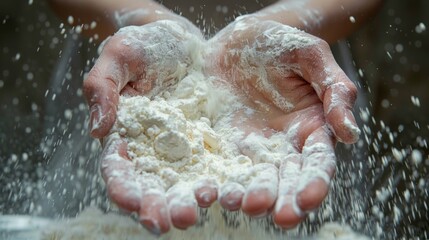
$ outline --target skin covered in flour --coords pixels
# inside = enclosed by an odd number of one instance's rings
[[[231,62],[239,62],[232,70],[224,67],[217,57],[220,53],[212,53],[214,65],[206,67],[210,73],[222,79],[234,79],[231,83],[239,92],[260,93],[252,99],[243,98],[243,103],[263,117],[273,116],[272,121],[259,121],[253,122],[247,118],[245,114],[237,113],[237,122],[247,124],[243,131],[247,133],[255,131],[257,137],[271,137],[274,131],[297,130],[295,136],[286,139],[295,145],[296,154],[289,154],[279,166],[279,185],[270,182],[270,192],[259,194],[263,199],[255,198],[263,187],[254,184],[248,188],[243,188],[236,194],[218,194],[232,191],[218,191],[217,186],[209,182],[201,184],[196,191],[196,200],[201,207],[206,206],[219,197],[221,202],[236,203],[224,205],[227,208],[241,208],[251,216],[257,216],[264,213],[275,203],[274,217],[278,225],[287,228],[293,227],[304,219],[306,212],[318,206],[326,195],[328,183],[333,174],[332,154],[320,154],[333,152],[334,139],[349,143],[355,141],[358,131],[349,110],[354,101],[354,90],[334,61],[326,44],[311,36],[306,36],[317,43],[293,50],[294,57],[280,61],[285,55],[276,60],[281,62],[293,76],[289,79],[298,79],[302,81],[291,81],[305,84],[282,86],[286,81],[265,82],[261,81],[254,81],[255,90],[249,91],[239,86],[252,86],[252,81],[240,81],[240,78],[229,78],[246,63],[238,61],[232,51],[226,51],[228,46],[233,50],[255,48],[243,40],[222,38],[220,33],[215,39],[219,40],[218,46]],[[144,32],[158,25],[166,29],[162,36],[155,34],[159,38],[148,41],[147,35],[135,35],[130,39],[120,34],[113,36],[106,45],[97,63],[84,83],[85,94],[91,107],[92,136],[99,138],[105,137],[115,122],[119,95],[135,95],[148,94],[153,96],[183,72],[176,70],[186,68],[192,61],[188,51],[180,42],[189,42],[177,33],[176,29],[183,29],[201,39],[200,31],[187,21],[152,1],[108,1],[51,1],[57,4],[61,3],[70,7],[60,9],[62,13],[79,9],[73,15],[85,14],[86,11],[94,13],[86,16],[98,16],[107,24],[99,24],[105,37],[113,33],[119,22],[121,26],[132,24],[142,25],[154,22]],[[126,144],[121,138],[105,141],[104,156],[106,168],[102,170],[105,177],[114,177],[123,170],[123,176],[107,183],[111,199],[124,209],[139,212],[142,224],[156,232],[167,232],[172,224],[176,227],[185,228],[195,223],[195,207],[191,206],[175,209],[174,213],[168,213],[165,201],[165,195],[142,190],[131,194],[129,183],[133,181],[133,176],[125,174],[132,165],[127,162]],[[377,6],[378,1],[343,1],[339,4],[333,0],[322,4],[318,1],[303,1],[302,5],[294,1],[281,1],[254,15],[260,20],[272,20],[282,24],[289,24],[321,37],[330,42],[346,34],[363,22]],[[150,48],[165,39],[169,39],[166,49],[178,49],[163,59],[151,54]],[[244,34],[237,32],[228,27],[226,33],[230,32],[248,39],[260,36],[261,32],[249,31],[248,25],[238,20],[230,25],[238,31],[237,24],[244,28]],[[308,178],[299,179],[297,175],[292,175],[293,169],[316,173],[320,177],[308,186]],[[283,44],[281,32],[287,35],[289,30],[273,31],[267,35],[278,36],[268,39],[274,44]],[[306,96],[303,102],[290,96],[283,96],[288,88]],[[166,73],[166,81],[157,82],[156,69],[162,65]],[[166,19],[176,21],[181,27],[173,29],[167,27],[158,21]],[[135,14],[123,14],[124,18],[117,21],[118,12],[141,8],[146,11],[134,11]],[[329,30],[333,19],[344,24],[333,33]],[[260,72],[272,73],[276,80],[281,73],[277,70],[267,71],[264,65],[259,67]],[[273,95],[263,93],[274,85],[282,90]],[[256,158],[254,147],[245,145],[241,148]],[[326,160],[320,162],[315,160],[317,155],[326,155]],[[143,46],[144,54],[129,46]],[[348,21],[350,15],[356,16],[357,21],[352,24]],[[267,22],[262,22],[257,28],[267,33],[269,28],[260,27]],[[303,124],[296,123],[311,120],[306,129]],[[305,10],[315,10],[308,14],[300,14]],[[131,40],[137,40],[140,44],[129,44]],[[245,78],[252,80],[253,72]],[[84,13],[79,6],[86,5]],[[339,21],[337,15],[346,20]],[[175,57],[180,57],[180,61],[174,61]],[[75,18],[83,21],[88,18]],[[306,113],[301,115],[299,109]],[[292,50],[285,48],[284,52]],[[249,133],[247,137],[255,136]],[[265,62],[268,66],[273,63]]]
[[[333,132],[343,141],[348,143],[355,142],[359,133],[350,109],[356,95],[356,89],[334,61],[327,44],[322,40],[293,28],[270,21],[256,22],[252,17],[240,19],[208,42],[196,38],[176,35],[188,41],[174,41],[169,44],[190,43],[194,46],[201,44],[201,55],[188,52],[186,45],[180,45],[175,48],[177,52],[168,56],[174,59],[177,55],[181,61],[153,57],[147,60],[149,66],[143,72],[149,76],[158,69],[171,69],[162,75],[155,74],[150,82],[129,81],[122,91],[128,95],[136,95],[140,92],[154,97],[183,76],[180,72],[199,69],[207,76],[217,79],[217,84],[232,89],[241,104],[246,107],[236,110],[228,123],[243,132],[241,141],[232,142],[256,164],[254,171],[260,173],[246,183],[232,180],[220,185],[202,181],[193,189],[174,186],[169,190],[162,187],[156,189],[149,178],[135,175],[127,150],[127,143],[120,137],[110,137],[106,139],[103,172],[110,195],[122,209],[139,212],[141,223],[154,232],[161,233],[169,230],[170,224],[183,229],[195,224],[197,216],[197,206],[207,207],[218,198],[223,207],[232,211],[241,209],[251,216],[258,217],[269,214],[272,209],[275,222],[281,227],[292,228],[305,218],[306,213],[318,207],[328,193],[329,183],[335,171],[334,138]],[[165,28],[166,34],[174,24],[170,22],[159,22],[138,28],[125,28],[110,39],[106,46],[109,50],[109,44],[121,44],[124,48],[137,47],[132,42],[139,43],[144,50],[143,56],[152,56],[150,48],[160,44],[147,44],[151,41],[137,41],[140,37],[144,38],[149,35],[138,33]],[[275,145],[283,140],[291,146],[263,156],[256,142],[268,142],[277,138]],[[340,94],[331,91],[337,84],[344,87]],[[202,58],[207,59],[201,67],[194,66]],[[182,199],[181,204],[174,205],[173,199]],[[257,36],[253,42],[245,36]],[[341,104],[333,100],[342,98]],[[279,179],[272,179],[272,175],[278,175]],[[274,159],[267,162],[267,155]],[[134,66],[130,63],[123,66]]]
[[[242,209],[251,216],[260,216],[275,206],[273,214],[276,223],[285,228],[291,228],[305,218],[306,213],[318,207],[328,193],[329,183],[335,172],[335,156],[334,152],[335,138],[346,143],[352,143],[357,140],[360,132],[356,125],[351,109],[356,97],[356,87],[339,68],[332,55],[326,42],[293,28],[271,21],[261,21],[250,16],[240,18],[233,24],[224,29],[209,42],[217,51],[209,53],[217,56],[208,59],[216,59],[212,74],[220,76],[224,83],[230,85],[248,108],[252,110],[250,114],[238,112],[235,118],[236,126],[244,130],[248,138],[253,135],[269,138],[275,133],[282,132],[286,134],[283,141],[291,143],[292,150],[285,151],[277,164],[279,179],[277,187],[277,182],[270,182],[271,186],[261,185],[247,188],[240,202]],[[267,156],[258,157],[260,149],[253,147],[255,141],[245,139],[240,145],[243,151],[253,159]],[[221,201],[227,196],[220,196]]]

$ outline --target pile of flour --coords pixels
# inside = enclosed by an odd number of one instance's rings
[[[294,150],[286,140],[286,133],[277,133],[268,138],[254,133],[246,135],[242,128],[236,127],[239,123],[235,114],[239,111],[251,118],[252,110],[245,108],[229,89],[214,85],[215,79],[207,78],[198,71],[192,71],[176,85],[166,90],[151,100],[145,96],[127,97],[121,97],[117,115],[117,122],[113,130],[128,141],[128,155],[135,165],[135,170],[147,178],[153,178],[154,189],[161,187],[166,191],[172,186],[177,185],[192,187],[201,180],[212,179],[220,185],[226,182],[235,182],[247,187],[252,179],[259,173],[257,164],[265,165],[270,164],[278,167],[284,155]],[[245,144],[248,155],[244,155],[239,146]]]

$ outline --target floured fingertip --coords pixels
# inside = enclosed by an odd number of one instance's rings
[[[164,195],[160,194],[154,194],[152,195],[147,195],[143,197],[139,213],[139,220],[142,225],[151,232],[158,235],[168,232],[170,229],[170,224],[169,213],[166,200]]]
[[[257,174],[250,184],[247,188],[242,203],[242,210],[247,214],[253,217],[262,216],[267,213],[269,209],[273,207],[277,196],[279,182],[278,177],[278,170],[274,165],[270,164],[256,164],[254,170]]]
[[[181,229],[185,229],[193,225],[197,222],[197,202],[195,198],[193,190],[191,186],[185,183],[178,183],[168,190],[167,193],[168,208],[172,224],[177,228]]]
[[[345,126],[348,130],[350,137],[350,143],[354,143],[358,141],[361,133],[361,131],[358,127],[354,119],[353,115],[351,111],[347,111],[346,114],[346,116],[344,118],[344,124]]]
[[[301,191],[297,194],[296,201],[300,209],[305,212],[310,211],[311,211],[318,208],[321,204],[327,195],[329,191],[329,184],[327,183],[325,179],[319,178],[315,178],[304,187],[302,191]]]
[[[231,211],[236,211],[240,209],[241,207],[242,199],[244,195],[245,191],[244,187],[240,184],[233,182],[229,182],[221,186],[219,196],[219,202],[222,207]]]
[[[276,225],[282,228],[291,229],[297,226],[301,222],[305,219],[306,214],[299,208],[296,202],[296,198],[292,195],[286,196],[280,196],[277,201],[273,215],[273,219]]]
[[[331,112],[327,117],[329,129],[335,136],[338,141],[348,144],[352,144],[358,141],[361,132],[359,128],[358,128],[351,111],[338,108],[334,108]]]
[[[196,200],[197,200],[199,207],[201,207],[205,208],[210,207],[213,202],[218,198],[218,187],[219,189],[217,182],[213,179],[205,179],[199,181],[194,184],[193,188]]]

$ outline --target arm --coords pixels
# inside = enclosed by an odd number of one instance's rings
[[[90,25],[94,20],[97,24],[94,29],[83,29],[83,33],[88,36],[92,36],[94,34],[98,34],[100,38],[98,39],[104,39],[118,30],[118,28],[129,25],[142,25],[159,20],[179,20],[183,22],[184,18],[173,13],[162,5],[150,0],[71,0],[48,0],[52,8],[63,20],[67,21],[69,16],[73,16],[74,20],[72,24],[76,26],[85,24]]]
[[[332,43],[339,39],[346,37],[361,26],[378,11],[382,4],[383,0],[369,0],[365,1],[347,0],[326,0],[322,1],[318,0],[281,0],[276,3],[265,8],[255,14],[260,20],[271,20],[275,21],[298,28],[323,39],[329,43]]]

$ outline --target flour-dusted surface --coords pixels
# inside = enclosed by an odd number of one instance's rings
[[[247,218],[242,214],[237,214],[227,217],[234,220],[230,223],[226,223],[224,212],[221,211],[219,205],[215,204],[208,210],[207,215],[209,219],[201,225],[192,227],[185,231],[173,229],[168,233],[160,237],[156,237],[143,228],[140,224],[129,217],[120,215],[112,212],[108,213],[104,213],[97,209],[91,207],[86,209],[75,218],[59,220],[55,221],[47,228],[39,232],[36,239],[41,240],[112,240],[122,239],[131,240],[143,239],[147,240],[156,239],[184,239],[225,240],[229,239],[240,240],[252,240],[269,239],[314,240],[336,239],[337,240],[368,240],[369,238],[353,231],[350,226],[335,222],[325,223],[317,233],[307,236],[302,236],[295,230],[291,230],[286,233],[273,230],[267,231],[269,227],[266,222],[256,220],[249,222]],[[233,221],[241,223],[234,225]]]

